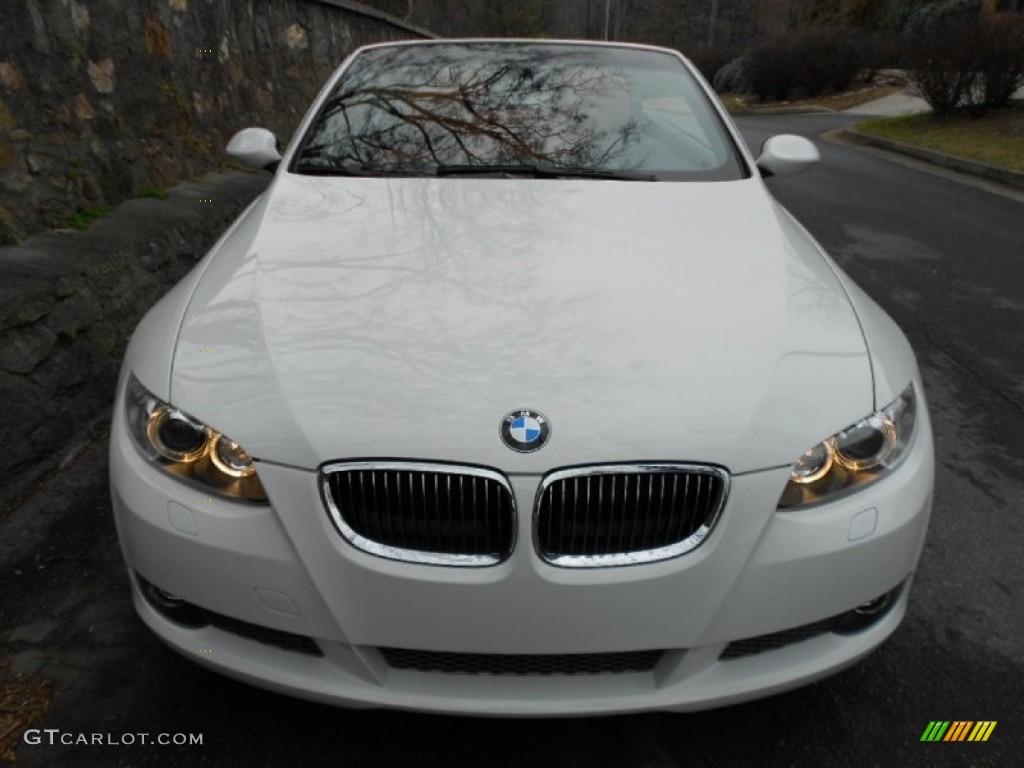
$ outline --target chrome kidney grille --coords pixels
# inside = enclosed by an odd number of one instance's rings
[[[354,547],[380,557],[421,564],[476,567],[494,565],[508,558],[515,545],[517,523],[514,498],[508,479],[499,471],[480,467],[406,461],[340,462],[327,465],[321,470],[321,494],[336,529]],[[548,563],[569,569],[632,565],[659,561],[685,554],[700,545],[715,526],[729,492],[728,472],[715,466],[671,463],[645,463],[573,467],[552,472],[542,478],[533,509],[533,542],[538,555]]]
[[[704,465],[654,463],[645,464],[580,467],[557,471],[545,476],[538,491],[534,514],[534,538],[537,551],[548,562],[561,567],[601,567],[639,564],[672,558],[690,551],[700,545],[716,523],[728,493],[728,475],[723,469]]]
[[[325,466],[321,473],[321,492],[334,524],[345,539],[361,550],[386,558],[417,563],[457,566],[492,566],[507,557],[515,544],[515,509],[512,491],[505,476],[495,470],[466,466],[397,461],[390,462],[338,463]]]

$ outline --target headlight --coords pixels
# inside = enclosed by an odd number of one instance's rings
[[[872,483],[897,466],[905,457],[914,432],[917,403],[914,388],[911,383],[896,400],[885,408],[842,430],[809,450],[792,465],[790,479],[779,501],[779,508],[791,508],[812,504],[844,494]]]
[[[256,472],[253,457],[234,441],[151,394],[134,376],[130,374],[126,393],[126,415],[129,431],[136,446],[144,456],[167,472],[181,479],[200,484],[204,488],[228,497],[256,502],[267,502],[267,496]]]

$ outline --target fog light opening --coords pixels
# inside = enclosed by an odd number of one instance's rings
[[[836,634],[851,634],[865,630],[884,617],[895,604],[903,588],[902,583],[892,590],[862,604],[851,610],[841,617],[833,630]]]
[[[893,600],[892,593],[888,593],[863,604],[854,609],[854,613],[866,616],[872,616],[882,612],[890,605]]]
[[[159,588],[154,585],[149,585],[153,599],[159,603],[163,607],[173,609],[181,606],[185,601],[179,597]]]
[[[136,580],[147,603],[165,618],[177,624],[190,628],[198,628],[204,626],[208,623],[201,608],[191,604],[174,594],[151,583],[139,575],[135,573]]]

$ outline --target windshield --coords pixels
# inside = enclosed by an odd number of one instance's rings
[[[717,181],[743,178],[748,174],[734,144],[704,94],[680,60],[668,53],[622,48],[559,44],[499,43],[447,43],[374,48],[357,55],[330,93],[303,139],[290,170],[300,173],[359,175],[424,175],[491,174],[498,176],[573,177]]]

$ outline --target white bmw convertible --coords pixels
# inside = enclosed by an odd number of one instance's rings
[[[314,103],[282,157],[270,132],[252,127],[234,136],[228,153],[274,173],[272,182],[194,269],[141,322],[126,352],[112,427],[110,491],[138,615],[172,649],[221,673],[284,693],[341,705],[497,715],[565,715],[710,708],[786,690],[835,672],[875,650],[901,622],[927,529],[933,485],[933,441],[916,360],[902,333],[769,194],[762,177],[800,171],[818,159],[814,144],[795,136],[775,136],[754,158],[708,86],[678,52],[644,46],[545,41],[472,40],[386,44],[359,49],[340,66]]]

